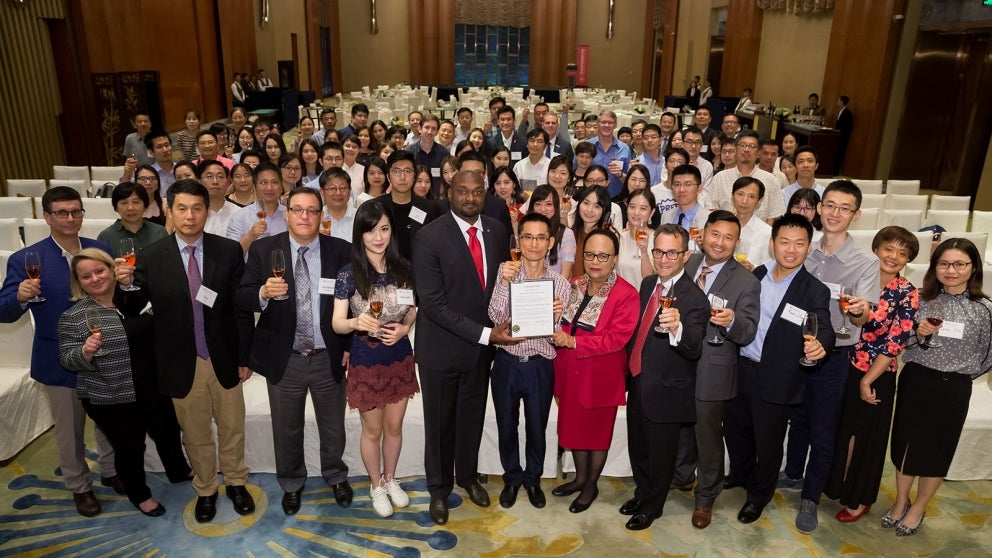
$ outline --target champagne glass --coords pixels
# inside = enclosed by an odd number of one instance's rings
[[[521,258],[522,254],[522,250],[521,250],[518,237],[515,235],[510,237],[510,257],[513,262],[519,262]]]
[[[633,259],[641,259],[640,250],[640,244],[645,241],[648,235],[648,230],[644,225],[638,224],[632,224],[634,235],[635,241],[637,244],[633,257]]]
[[[811,341],[815,340],[818,332],[818,325],[817,318],[815,313],[809,312],[805,317],[802,324],[802,334],[805,341]],[[802,366],[814,366],[817,362],[804,355],[799,361]]]
[[[742,263],[747,260],[750,249],[750,245],[748,241],[744,239],[740,239],[735,249],[734,256],[737,262]]]
[[[135,266],[136,256],[133,239],[131,238],[124,238],[120,240],[120,254],[125,260],[125,265],[130,266]],[[121,285],[120,288],[124,291],[137,291],[142,289],[135,285],[132,277],[132,283],[128,285]]]
[[[39,279],[41,272],[41,264],[40,253],[32,251],[27,251],[25,254],[25,271],[28,278],[33,279]],[[36,296],[26,301],[27,302],[43,302],[47,299],[37,294]]]
[[[279,249],[276,249],[271,251],[271,261],[272,273],[274,277],[281,278],[283,277],[286,269],[285,258],[283,251]],[[279,296],[273,297],[273,300],[286,300],[289,298],[287,293]]]
[[[257,218],[261,221],[265,221],[266,219],[266,212],[263,210],[261,210],[256,213]],[[269,236],[269,232],[265,232],[260,235],[260,238]]]
[[[322,216],[320,225],[321,229],[321,233],[329,236],[331,233],[331,229],[332,223],[329,214],[325,213]]]
[[[835,334],[843,336],[851,336],[851,331],[847,326],[847,309],[850,303],[849,299],[852,294],[852,287],[849,285],[841,285],[838,297],[839,306],[842,313],[842,326],[835,330]]]
[[[931,325],[935,327],[942,325],[943,320],[940,316],[942,313],[941,308],[937,305],[936,300],[928,303],[926,321]],[[941,347],[942,343],[936,339],[937,332],[926,337],[922,346],[929,347]]]
[[[87,326],[91,334],[100,334],[102,327],[102,320],[101,316],[102,310],[98,308],[90,308],[86,310],[85,315]],[[93,356],[104,356],[108,354],[107,349],[101,345],[101,348],[96,351]]]
[[[612,212],[608,209],[602,219],[602,229],[611,229],[613,226],[613,217]]]
[[[710,292],[709,296],[711,309],[710,308],[711,318],[715,316],[721,310],[725,308],[727,302],[722,294]],[[721,345],[725,342],[718,334],[716,329],[712,338],[707,339],[707,341],[710,345],[717,346]]]
[[[676,300],[676,297],[668,296],[664,294],[659,290],[658,300],[661,311],[663,312],[663,310],[670,307],[672,303]],[[659,333],[670,333],[669,328],[658,325],[653,330]]]
[[[570,184],[564,188],[563,193],[563,205],[569,203],[574,196],[576,192],[576,185]]]
[[[383,285],[372,285],[370,289],[369,306],[369,314],[374,318],[378,320],[382,316],[385,294],[385,289]],[[369,337],[374,338],[379,338],[380,334],[379,331],[369,332]]]

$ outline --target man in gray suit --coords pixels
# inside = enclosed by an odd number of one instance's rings
[[[713,504],[723,487],[724,473],[723,421],[724,403],[737,395],[736,366],[739,347],[753,342],[760,314],[760,284],[754,275],[732,258],[740,235],[740,223],[736,216],[726,210],[717,210],[709,215],[702,233],[701,246],[702,254],[694,254],[687,263],[684,272],[707,294],[712,304],[717,296],[724,302],[724,308],[712,316],[707,327],[707,340],[722,339],[721,343],[709,342],[703,345],[702,354],[697,366],[695,392],[696,424],[682,427],[676,471],[672,486],[684,491],[692,490],[694,473],[699,469],[695,488],[695,505],[691,520],[693,526],[702,530],[710,524]]]

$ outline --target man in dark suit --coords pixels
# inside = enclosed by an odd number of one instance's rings
[[[431,201],[413,194],[412,190],[415,180],[414,171],[416,163],[414,154],[408,151],[401,150],[391,153],[387,162],[389,175],[390,191],[375,199],[381,201],[392,213],[395,228],[393,232],[397,241],[400,254],[408,260],[412,258],[412,245],[415,237],[422,228],[440,215],[437,205]]]
[[[549,158],[553,158],[559,155],[563,155],[567,157],[570,162],[574,162],[574,152],[567,131],[567,113],[565,117],[565,122],[566,126],[563,128],[558,115],[554,113],[549,113],[544,116],[542,123],[542,127],[548,135],[549,139],[545,154]]]
[[[704,343],[697,368],[695,392],[696,424],[683,427],[680,437],[677,468],[673,486],[684,491],[691,490],[698,469],[692,525],[701,529],[707,527],[711,521],[713,503],[722,490],[724,478],[724,456],[723,433],[724,403],[737,395],[737,360],[739,348],[750,343],[754,338],[759,316],[760,285],[756,277],[732,258],[740,235],[740,223],[736,216],[727,211],[717,210],[709,215],[702,234],[701,253],[692,255],[686,265],[685,272],[713,303],[719,302],[723,307],[712,316],[707,327],[707,339],[722,339],[720,344]]]
[[[803,402],[807,374],[814,373],[815,368],[800,365],[802,356],[817,361],[824,358],[833,346],[835,337],[830,320],[830,290],[807,271],[803,265],[811,243],[813,230],[808,220],[800,215],[786,214],[773,223],[771,245],[775,261],[759,267],[753,271],[761,286],[760,316],[754,340],[741,348],[738,364],[738,395],[727,404],[724,428],[731,470],[724,488],[743,486],[747,488],[747,498],[737,517],[742,524],[757,521],[774,493],[783,455],[783,445],[790,408]],[[819,325],[815,339],[804,340],[802,322],[809,312],[814,314]]]
[[[340,269],[350,261],[350,244],[338,238],[318,234],[322,205],[320,194],[316,190],[300,187],[291,190],[286,204],[288,231],[256,241],[249,250],[245,273],[237,293],[236,303],[245,311],[261,313],[253,338],[250,368],[266,377],[272,420],[277,479],[284,492],[282,505],[285,515],[293,515],[300,510],[301,495],[307,476],[304,447],[304,414],[308,391],[313,399],[320,442],[321,475],[332,490],[339,505],[346,507],[352,503],[353,491],[347,479],[349,469],[342,459],[346,439],[344,421],[346,406],[344,354],[346,350],[345,338],[332,330],[333,285]],[[273,277],[273,250],[281,250],[285,258],[285,275]],[[322,188],[327,180],[327,173],[321,176]]]
[[[683,424],[695,422],[694,385],[698,360],[700,356],[709,312],[709,302],[684,271],[684,266],[689,257],[687,232],[679,226],[669,224],[658,227],[652,254],[657,275],[646,277],[640,285],[641,316],[634,336],[628,346],[629,362],[627,417],[629,455],[636,487],[634,497],[621,506],[619,513],[632,516],[625,525],[628,530],[647,529],[662,513],[675,469],[680,430]],[[659,297],[663,295],[676,298],[671,306],[659,312]],[[656,333],[656,322],[669,333]]]
[[[527,146],[525,137],[517,133],[514,128],[515,116],[515,111],[511,106],[506,105],[497,110],[497,122],[500,130],[487,140],[489,144],[490,150],[493,153],[497,148],[505,146],[509,149],[511,158],[511,165],[522,159],[527,152]]]
[[[436,524],[445,524],[448,518],[447,500],[455,479],[476,505],[487,507],[490,503],[488,494],[478,481],[478,458],[487,398],[489,372],[494,354],[494,345],[520,342],[509,335],[509,321],[493,326],[488,317],[488,303],[497,279],[499,265],[509,254],[507,236],[499,222],[481,214],[486,195],[482,177],[472,172],[462,171],[455,175],[449,193],[451,211],[424,227],[417,236],[414,246],[413,266],[420,303],[414,354],[419,367],[424,409],[425,465],[430,501],[429,513]]]
[[[848,96],[843,95],[839,97],[836,105],[838,110],[834,127],[840,132],[840,140],[838,146],[838,153],[834,175],[841,175],[844,160],[849,139],[853,126],[853,116],[848,107],[850,100]]]
[[[508,238],[514,234],[510,215],[507,205],[502,199],[488,194],[485,198],[482,214],[499,221],[503,226]],[[484,155],[476,151],[466,151],[457,157],[456,170],[472,172],[485,179],[486,175],[486,165]],[[448,213],[450,209],[449,200],[442,200],[436,203],[441,214]]]
[[[135,267],[123,265],[123,259],[118,259],[116,275],[120,285],[136,284],[141,289],[132,291],[115,290],[114,302],[125,315],[137,316],[150,301],[154,312],[156,334],[154,340],[160,392],[172,398],[183,434],[183,443],[195,474],[192,485],[198,496],[194,516],[199,523],[209,522],[215,516],[218,491],[217,465],[218,457],[228,496],[239,514],[250,515],[255,508],[253,499],[245,487],[249,472],[244,460],[245,407],[241,383],[252,375],[248,366],[253,316],[234,307],[234,298],[244,271],[244,262],[239,242],[203,232],[209,205],[209,195],[205,187],[192,180],[179,180],[169,189],[168,202],[176,232],[139,251]],[[215,447],[211,423],[216,422],[218,443]]]
[[[84,211],[80,194],[72,188],[61,186],[46,191],[42,198],[43,216],[50,228],[50,236],[10,256],[0,296],[0,322],[13,323],[29,310],[34,320],[34,340],[31,350],[30,377],[44,385],[54,423],[59,463],[66,488],[71,491],[79,514],[89,518],[101,513],[101,507],[92,490],[92,476],[85,459],[83,435],[86,415],[76,391],[76,373],[66,370],[59,362],[57,326],[60,317],[70,306],[70,276],[67,260],[80,249],[96,247],[109,252],[109,247],[102,242],[79,237]],[[101,430],[95,429],[102,485],[115,487],[120,494],[124,494],[124,488],[116,474],[113,449]],[[29,251],[39,255],[40,277],[32,279],[27,276],[25,255]],[[43,301],[31,300],[43,296]]]

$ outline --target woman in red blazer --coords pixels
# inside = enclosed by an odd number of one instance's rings
[[[611,442],[618,406],[626,403],[624,381],[627,363],[625,346],[633,334],[638,319],[639,303],[637,290],[615,273],[619,241],[611,231],[595,228],[586,238],[582,255],[586,272],[574,280],[570,298],[564,310],[561,330],[555,333],[554,342],[558,349],[555,361],[555,394],[558,398],[558,433],[560,446],[571,449],[576,467],[575,480],[552,489],[555,496],[566,496],[582,491],[569,507],[571,513],[584,512],[598,495],[597,481],[604,467]]]

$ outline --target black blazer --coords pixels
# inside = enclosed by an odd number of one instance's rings
[[[488,315],[488,305],[497,277],[499,265],[509,257],[508,236],[499,222],[484,215],[479,217],[483,231],[485,263],[487,271],[486,289],[482,289],[467,243],[452,214],[448,212],[423,228],[414,242],[413,267],[419,301],[414,355],[418,365],[434,369],[467,371],[474,368],[481,357],[492,358],[494,347],[480,344],[479,340],[484,327],[493,327]]]
[[[502,224],[507,234],[508,239],[513,233],[511,218],[507,205],[503,200],[487,194],[484,201],[484,206],[482,214],[498,221]],[[446,214],[450,212],[450,204],[448,200],[441,200],[436,203],[441,214]]]
[[[810,274],[804,267],[800,267],[776,311],[763,342],[760,370],[758,377],[760,395],[766,402],[785,405],[795,405],[803,402],[807,374],[816,372],[816,367],[804,367],[798,363],[803,356],[802,327],[780,317],[786,304],[791,304],[807,312],[815,312],[818,320],[818,331],[817,338],[829,355],[834,345],[835,337],[829,311],[830,295],[829,289],[821,282]],[[769,271],[763,264],[753,271],[760,282]]]
[[[511,162],[509,166],[512,167],[519,159],[512,159],[513,152],[520,153],[521,159],[528,155],[526,138],[515,131],[512,137],[510,149],[511,155]],[[487,140],[490,148],[490,154],[500,147],[504,146],[503,136],[501,131],[497,129],[496,134]]]
[[[247,312],[261,312],[253,337],[249,362],[252,370],[264,376],[274,384],[278,384],[283,375],[291,354],[297,320],[296,290],[293,263],[297,257],[292,253],[288,231],[269,237],[260,238],[249,247],[245,273],[237,292],[236,301],[238,307]],[[319,294],[317,285],[312,285],[311,297],[317,297],[320,305],[320,331],[331,360],[331,371],[335,380],[339,382],[344,378],[345,370],[341,363],[347,337],[336,334],[332,328],[334,294]],[[325,235],[318,235],[320,250],[321,278],[336,279],[341,268],[350,262],[351,245],[343,240]],[[259,290],[271,274],[271,253],[273,249],[281,249],[285,255],[287,269],[283,277],[289,285],[288,299],[284,301],[269,300],[264,311],[260,307]]]
[[[849,108],[845,107],[838,115],[836,118],[835,128],[840,132],[842,137],[846,139],[850,134],[853,127],[853,116]]]
[[[196,356],[193,322],[192,300],[185,269],[174,234],[145,247],[138,253],[134,281],[141,289],[136,291],[115,290],[114,303],[128,317],[137,316],[149,301],[152,305],[155,331],[154,344],[160,392],[174,398],[185,398],[192,387]],[[244,262],[239,242],[205,233],[203,239],[202,285],[218,293],[213,307],[203,306],[205,335],[212,364],[219,382],[227,390],[239,384],[238,366],[248,366],[252,332],[253,315],[235,307],[234,298],[244,272]]]
[[[671,346],[668,334],[656,333],[653,329],[657,323],[657,314],[644,317],[644,310],[656,287],[658,275],[651,275],[643,279],[640,288],[640,317],[634,336],[628,344],[627,350],[629,356],[643,319],[651,320],[652,324],[642,351],[642,371],[639,377],[639,389],[632,391],[627,397],[639,397],[643,413],[651,422],[662,423],[695,422],[695,381],[697,362],[701,355],[707,323],[709,319],[709,303],[706,297],[686,273],[672,287],[670,294],[676,297],[673,307],[678,308],[683,328],[681,342],[675,347]]]
[[[398,243],[398,248],[402,256],[408,260],[412,259],[412,247],[413,239],[422,228],[440,215],[438,207],[436,203],[416,195],[412,196],[410,205],[423,211],[427,214],[422,223],[410,218],[401,217],[397,211],[398,205],[394,203],[391,194],[387,193],[375,198],[375,201],[380,201],[392,212],[394,225],[393,237]]]

